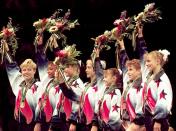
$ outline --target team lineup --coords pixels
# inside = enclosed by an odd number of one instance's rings
[[[77,59],[78,56],[83,55],[82,51],[78,51],[75,44],[67,46],[66,37],[63,33],[64,30],[69,30],[79,25],[78,20],[69,21],[70,10],[65,13],[63,17],[58,17],[61,10],[57,10],[50,18],[41,19],[33,24],[36,29],[36,36],[34,41],[35,51],[35,60],[27,59],[19,65],[14,58],[13,54],[17,48],[15,30],[12,25],[11,19],[7,26],[0,35],[1,41],[1,62],[5,65],[9,81],[13,92],[16,98],[15,102],[14,117],[18,124],[18,131],[76,131],[145,131],[166,131],[171,130],[169,123],[169,117],[171,113],[173,98],[173,93],[171,84],[169,78],[162,67],[167,63],[170,53],[167,49],[150,51],[147,50],[147,44],[144,39],[143,32],[143,27],[146,22],[152,22],[160,18],[158,10],[154,10],[154,5],[153,3],[146,6],[143,12],[133,19],[126,16],[126,11],[122,12],[120,18],[114,22],[115,27],[110,31],[106,31],[101,35],[93,39],[95,43],[90,59],[86,59],[85,73],[89,81],[83,81],[80,77],[81,73],[82,61]],[[115,43],[116,57],[114,61],[117,67],[111,68],[106,68],[106,62],[101,57],[101,52],[103,48],[110,49],[108,42]],[[124,37],[130,37],[134,48],[138,54],[139,58],[130,59],[126,50]],[[45,45],[43,39],[45,30],[52,34]],[[55,57],[55,61],[49,61],[46,51],[51,50]],[[39,79],[35,78],[37,71],[39,75]],[[13,44],[13,47],[9,47]]]

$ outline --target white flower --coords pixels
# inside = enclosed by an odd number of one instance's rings
[[[46,21],[47,23],[51,22],[52,19],[51,18],[47,18]]]
[[[147,12],[153,9],[155,4],[156,3],[149,3],[151,4],[147,4],[145,7],[144,12]]]
[[[50,21],[51,25],[55,25],[56,24],[56,20],[55,19],[51,19]]]
[[[105,36],[110,36],[111,35],[111,31],[106,30],[104,33]]]
[[[170,56],[170,52],[168,50],[164,49],[163,50],[159,50],[160,53],[163,54],[163,60],[166,61],[168,57],[169,54]]]
[[[125,20],[119,19],[118,19],[114,21],[114,25],[118,25]]]
[[[51,26],[48,31],[51,33],[56,32],[58,31],[58,27],[56,26]]]
[[[41,22],[37,21],[33,23],[34,28],[35,27],[39,25],[40,23]]]

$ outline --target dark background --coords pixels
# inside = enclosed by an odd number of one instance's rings
[[[159,0],[152,1],[144,0],[80,0],[1,0],[0,5],[0,28],[6,25],[8,21],[8,17],[12,17],[14,25],[19,25],[20,29],[17,33],[19,47],[17,51],[16,58],[19,64],[26,58],[31,58],[35,60],[33,42],[35,35],[35,29],[32,25],[34,21],[36,21],[40,18],[46,18],[50,16],[56,9],[63,9],[66,13],[67,9],[71,9],[71,19],[78,19],[80,24],[77,28],[73,29],[69,32],[65,32],[67,36],[69,44],[73,43],[77,44],[77,48],[82,51],[82,55],[80,57],[84,62],[90,55],[93,48],[93,41],[90,40],[91,37],[95,37],[101,34],[106,30],[112,29],[114,20],[119,18],[121,10],[127,10],[129,16],[136,14],[143,10],[145,5],[151,2],[155,2],[157,7],[162,11],[162,18],[164,19],[152,24],[146,24],[144,27],[144,36],[148,46],[148,51],[159,49],[167,49],[172,53],[169,57],[169,61],[164,68],[170,79],[173,87],[174,94],[175,94],[175,69],[176,65],[174,52],[176,51],[174,43],[174,37],[171,32],[174,27],[172,23],[173,19],[171,8],[169,1]],[[4,131],[9,131],[17,129],[16,126],[17,124],[13,118],[13,114],[15,97],[12,92],[8,80],[4,65],[0,65],[0,125],[3,127]],[[112,45],[112,49],[109,51],[105,51],[101,54],[101,58],[106,60],[108,64],[106,65],[109,67],[114,67],[115,65],[114,49]],[[132,51],[131,45],[129,41],[125,40],[127,44],[127,48],[130,58],[136,57]],[[174,121],[174,116],[176,116],[176,110],[174,106],[176,102],[175,99],[175,95],[174,95],[173,112],[172,110],[173,115],[171,118],[171,125],[175,128]],[[45,39],[49,38],[46,34]]]

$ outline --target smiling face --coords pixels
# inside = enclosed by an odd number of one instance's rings
[[[129,80],[133,80],[132,81],[137,79],[141,74],[141,70],[140,61],[138,59],[135,59],[127,61],[126,66],[127,70],[127,74],[129,78]]]
[[[32,66],[24,66],[21,70],[22,75],[25,81],[29,81],[33,79],[36,71]]]
[[[22,76],[23,76],[25,81],[29,81],[33,79],[36,71],[36,65],[31,59],[27,59],[20,65]]]
[[[49,78],[53,78],[55,74],[56,69],[56,65],[52,64],[54,63],[49,63],[47,69],[48,76]]]
[[[67,78],[68,77],[72,77],[72,76],[74,72],[74,70],[73,66],[69,65],[67,65],[64,70],[64,72]]]
[[[146,57],[145,64],[149,71],[151,72],[155,72],[157,69],[162,67],[164,63],[164,62],[162,58],[163,56],[159,53],[157,51],[153,51],[149,53]]]
[[[72,77],[78,75],[79,75],[80,72],[79,65],[75,64],[69,64],[65,66],[64,72],[66,77]]]
[[[86,65],[86,71],[85,69],[87,77],[88,78],[93,78],[95,76],[95,72],[93,68],[93,64],[91,60],[87,60]]]
[[[138,70],[132,65],[127,67],[127,73],[130,81],[131,80],[135,80],[137,77],[138,79],[138,77],[140,74],[140,70]]]
[[[155,58],[150,55],[148,55],[146,59],[146,63],[145,63],[149,71],[153,71],[156,67],[157,63],[157,61],[158,60],[154,59]]]
[[[116,82],[116,77],[113,75],[112,74],[111,70],[106,70],[104,73],[104,79],[103,79],[106,87],[108,87],[112,85]]]
[[[115,86],[121,87],[120,86],[122,83],[121,84],[122,80],[121,82],[122,78],[121,75],[118,69],[116,68],[110,68],[104,71],[104,80],[103,78],[106,87]]]

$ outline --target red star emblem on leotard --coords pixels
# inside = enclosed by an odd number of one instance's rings
[[[111,94],[111,100],[115,94],[116,96],[115,89],[114,91],[109,93],[110,96]]]
[[[121,108],[116,104],[112,106],[113,110],[111,111],[117,111],[118,113],[118,108]]]
[[[164,88],[160,94],[160,99],[165,98],[163,99],[167,99],[165,97],[167,94],[164,92]]]

